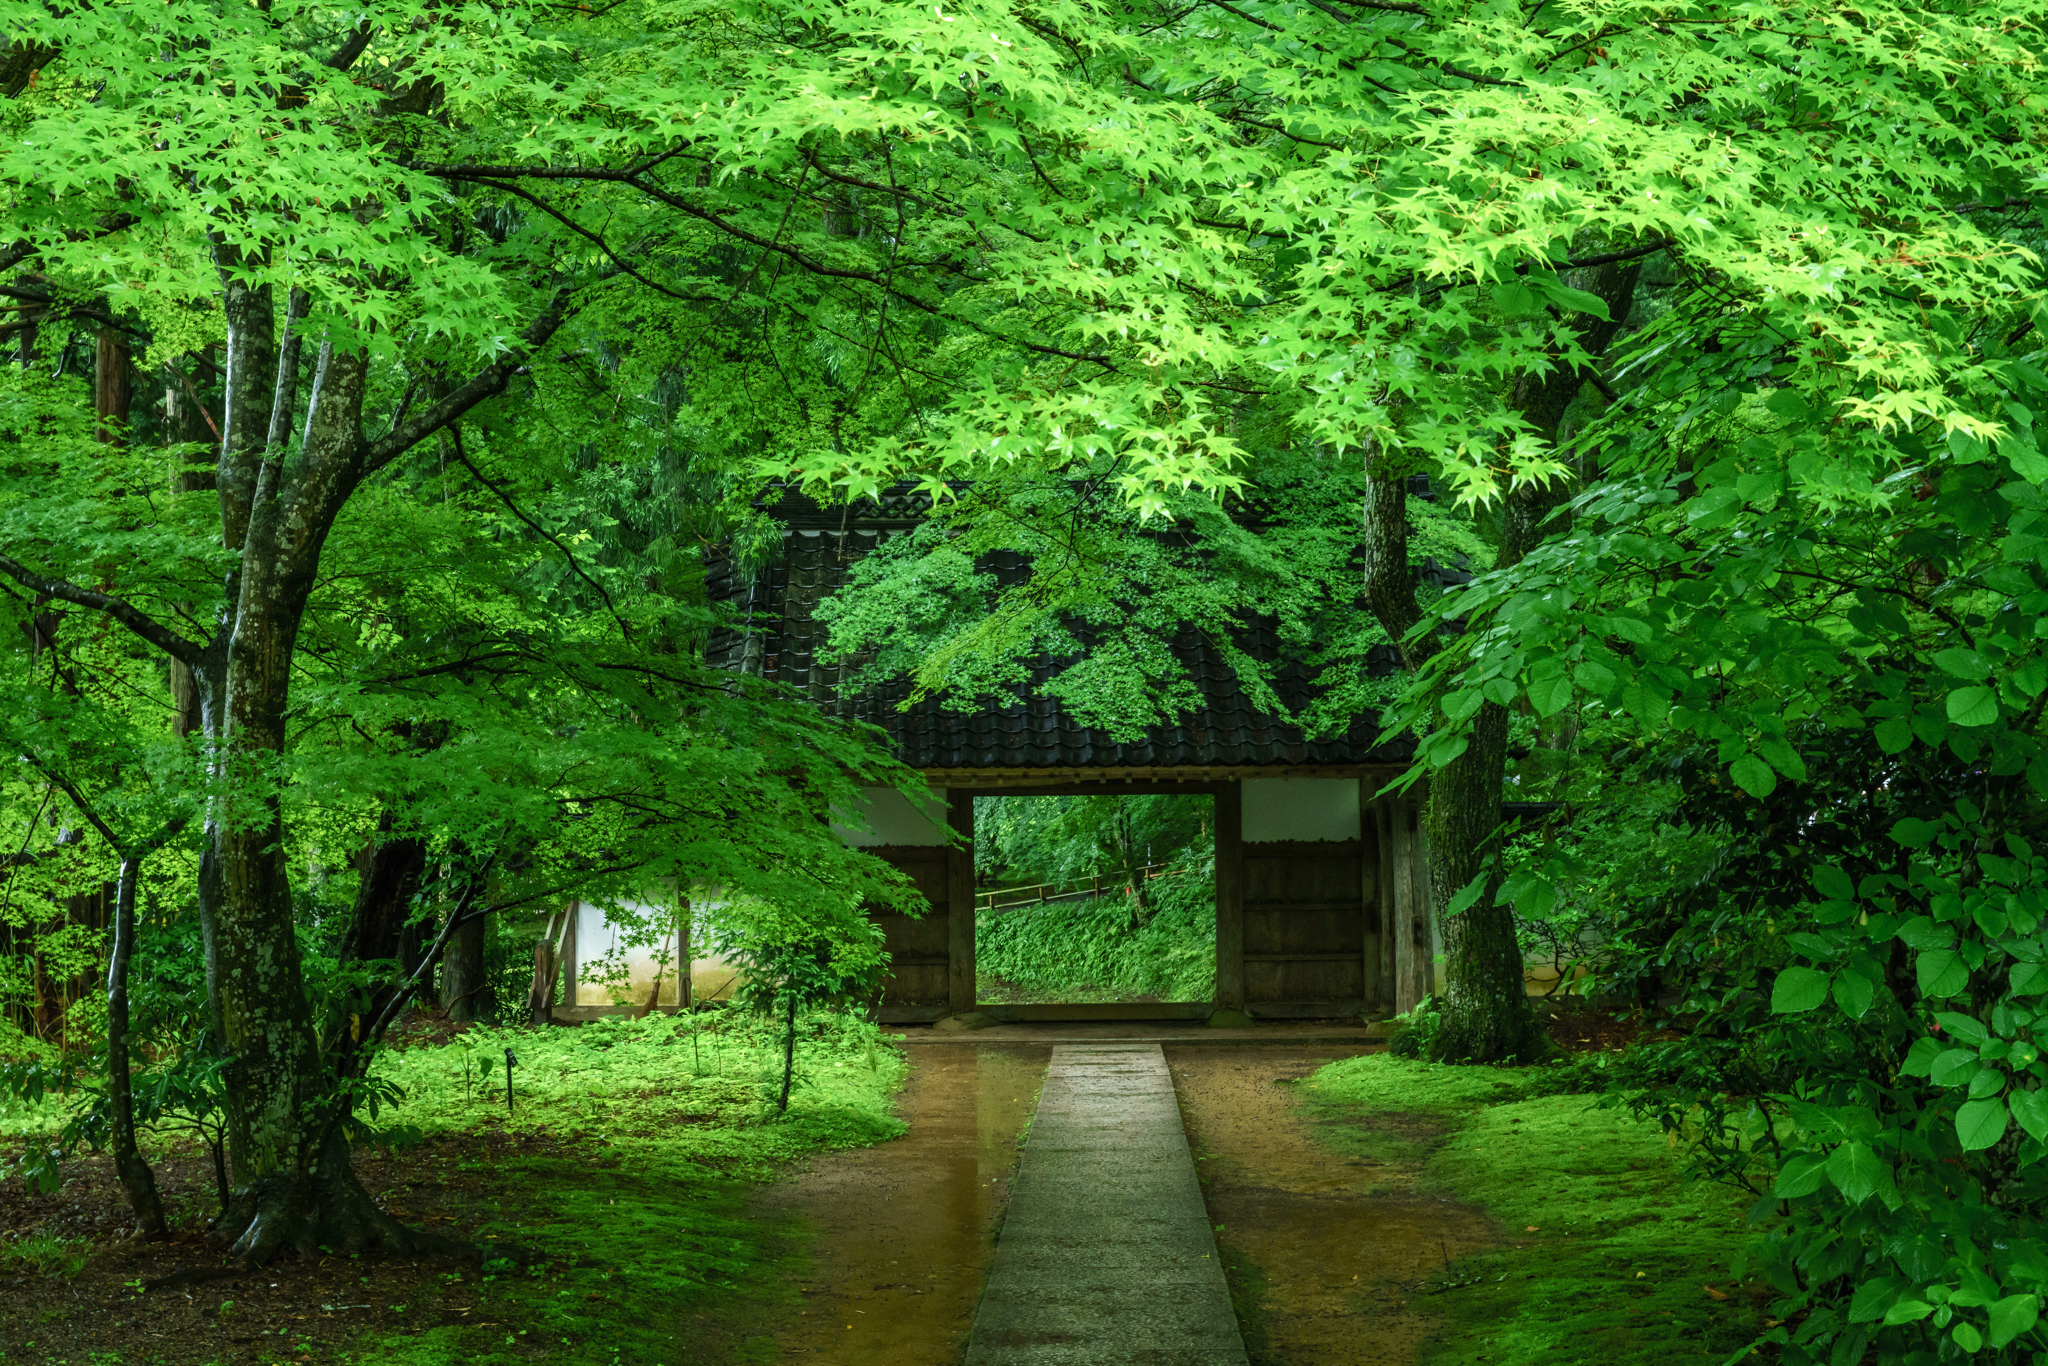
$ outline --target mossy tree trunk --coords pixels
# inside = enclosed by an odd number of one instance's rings
[[[1466,750],[1430,775],[1424,817],[1429,836],[1428,881],[1433,906],[1444,907],[1483,873],[1488,880],[1476,903],[1439,923],[1445,956],[1445,986],[1436,1055],[1447,1059],[1491,1061],[1530,1057],[1547,1047],[1528,1003],[1522,954],[1510,908],[1495,904],[1510,716],[1504,707],[1486,701],[1471,721]],[[1408,636],[1422,617],[1407,556],[1406,478],[1369,455],[1365,518],[1365,587],[1368,604],[1401,652],[1407,668],[1419,671],[1436,650],[1456,645],[1450,638]],[[1575,488],[1563,480],[1509,492],[1496,510],[1497,569],[1516,564],[1553,531]],[[1543,440],[1556,442],[1564,416],[1590,378],[1584,371],[1562,363],[1548,374],[1525,376],[1514,384],[1510,401]],[[1580,317],[1579,344],[1593,357],[1605,352],[1628,311],[1641,264],[1607,265],[1578,273],[1570,283],[1603,299],[1609,318]]]
[[[207,815],[198,887],[212,1031],[228,1058],[225,1099],[230,1194],[215,1233],[247,1264],[261,1264],[285,1249],[417,1251],[424,1239],[379,1211],[352,1173],[345,1133],[349,1080],[374,1039],[371,1019],[355,1021],[324,1045],[304,989],[288,871],[282,808],[274,777],[285,751],[293,653],[317,575],[324,542],[354,490],[406,450],[504,388],[529,354],[551,336],[564,317],[561,298],[521,334],[514,349],[373,442],[363,434],[362,415],[370,371],[365,351],[322,345],[305,404],[297,401],[297,316],[305,305],[295,294],[281,338],[271,291],[237,279],[238,262],[224,252],[220,260],[227,339],[226,395],[215,480],[223,545],[239,554],[225,582],[224,609],[209,639],[194,640],[105,593],[43,575],[1,554],[0,570],[38,593],[102,611],[187,667],[197,698],[199,725],[223,796]]]

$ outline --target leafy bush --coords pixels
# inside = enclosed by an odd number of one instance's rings
[[[1682,815],[1728,840],[1706,877],[1642,907],[1634,951],[1617,964],[1617,982],[1673,1002],[1679,1037],[1643,1044],[1621,1063],[1619,1083],[1634,1110],[1690,1143],[1697,1172],[1748,1189],[1767,1228],[1753,1251],[1781,1298],[1772,1337],[1786,1363],[1930,1363],[1968,1358],[2041,1361],[2040,1297],[2048,1290],[2048,1244],[2039,1219],[2048,1205],[2048,1092],[2043,1091],[2041,994],[2048,991],[2048,861],[2016,827],[2031,828],[2024,778],[1992,776],[1946,749],[1886,755],[1868,732],[1806,746],[1806,778],[1748,797],[1718,781],[1718,766],[1703,752],[1681,756]]]
[[[1442,1012],[1434,995],[1423,997],[1409,1013],[1395,1018],[1389,1041],[1389,1051],[1395,1056],[1410,1059],[1427,1058],[1433,1056],[1433,1047],[1442,1027]]]
[[[1136,924],[1131,899],[1123,896],[1029,906],[977,916],[976,958],[980,969],[1035,993],[1071,993],[1092,989],[1172,1001],[1213,1000],[1215,981],[1215,916],[1213,855],[1177,859],[1171,875],[1152,879],[1153,914]]]

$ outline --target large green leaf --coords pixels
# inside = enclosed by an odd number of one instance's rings
[[[1969,975],[1968,967],[1959,953],[1949,948],[1920,952],[1916,962],[1916,979],[1921,995],[1936,999],[1943,999],[1956,995],[1967,986]]]
[[[1605,301],[1592,293],[1563,285],[1552,277],[1546,277],[1538,282],[1539,287],[1550,302],[1565,310],[1589,314],[1604,321],[1610,319],[1610,311]]]
[[[1883,1163],[1867,1145],[1860,1142],[1849,1142],[1838,1146],[1828,1159],[1826,1166],[1828,1177],[1839,1191],[1853,1203],[1860,1203],[1874,1194],[1889,1177],[1889,1172]]]
[[[1834,979],[1833,994],[1837,1005],[1850,1019],[1861,1019],[1870,1009],[1876,998],[1876,984],[1868,977],[1854,970],[1844,970]]]
[[[1761,798],[1769,796],[1776,788],[1778,779],[1772,768],[1756,755],[1745,754],[1730,765],[1730,776],[1737,786],[1754,797]]]
[[[1774,983],[1771,1000],[1771,1011],[1776,1014],[1802,1013],[1819,1007],[1828,1000],[1830,981],[1828,974],[1810,968],[1793,966],[1780,970]]]
[[[2048,1097],[2038,1090],[2014,1088],[2006,1098],[2013,1117],[2029,1136],[2037,1140],[2048,1140]]]
[[[1948,719],[1959,726],[1978,728],[1993,725],[2000,715],[1995,688],[1977,686],[1956,689],[1947,695],[1946,708]]]
[[[1811,1194],[1820,1189],[1826,1182],[1826,1158],[1818,1154],[1800,1153],[1789,1157],[1778,1174],[1773,1186],[1773,1193],[1782,1198],[1795,1198]]]
[[[1913,739],[1913,732],[1910,718],[1897,717],[1879,723],[1872,731],[1881,749],[1888,754],[1898,754],[1910,747]]]
[[[1561,675],[1550,678],[1532,681],[1528,686],[1527,692],[1532,705],[1540,716],[1554,715],[1565,707],[1570,700],[1572,692],[1571,681],[1566,677]]]
[[[2033,1328],[2039,1320],[2040,1296],[2030,1293],[2022,1293],[2005,1297],[1991,1305],[1989,1311],[1989,1344],[1995,1348],[2002,1348]]]
[[[1976,650],[1960,647],[1952,647],[1936,652],[1932,657],[1934,663],[1945,672],[1962,679],[1975,682],[1988,678],[1992,671],[1991,666]],[[1953,719],[1955,714],[1952,702],[1950,715]],[[1971,722],[1959,722],[1963,724],[1976,724]]]
[[[1897,842],[1910,848],[1918,848],[1930,843],[1939,831],[1939,826],[1918,817],[1905,817],[1894,824],[1890,837]]]
[[[2008,1125],[2008,1111],[2004,1101],[1994,1098],[1967,1101],[1958,1111],[1955,1122],[1956,1133],[1964,1151],[1978,1151],[1992,1147],[2003,1137]]]

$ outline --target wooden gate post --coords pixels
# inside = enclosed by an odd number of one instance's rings
[[[1243,822],[1242,783],[1231,779],[1218,787],[1215,803],[1216,948],[1216,1009],[1242,1011],[1245,1004]]]
[[[1361,908],[1362,984],[1365,1011],[1369,1014],[1384,1007],[1386,1000],[1385,979],[1382,971],[1383,939],[1386,914],[1381,894],[1381,865],[1385,858],[1384,845],[1379,833],[1376,808],[1372,800],[1377,781],[1368,777],[1360,777],[1359,782],[1360,897]]]
[[[1384,799],[1384,826],[1390,833],[1388,862],[1391,866],[1391,921],[1389,929],[1393,953],[1393,1008],[1398,1015],[1411,1011],[1432,988],[1433,968],[1429,931],[1427,871],[1423,864],[1419,801],[1406,794]]]
[[[955,1015],[973,1011],[976,1001],[974,850],[973,796],[970,790],[955,788],[947,791],[948,826],[963,841],[948,850],[948,1007]]]

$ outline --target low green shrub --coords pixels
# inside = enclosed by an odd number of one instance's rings
[[[65,1239],[47,1230],[37,1230],[12,1239],[0,1239],[0,1268],[27,1271],[54,1278],[71,1279],[83,1271],[88,1255],[88,1245],[82,1241]]]
[[[1180,876],[1155,879],[1155,910],[1142,924],[1135,924],[1129,898],[1120,896],[1024,907],[977,915],[976,954],[979,969],[1034,993],[1112,992],[1130,996],[1153,996],[1166,1001],[1202,1001],[1214,999],[1215,920],[1212,860],[1204,858]]]

